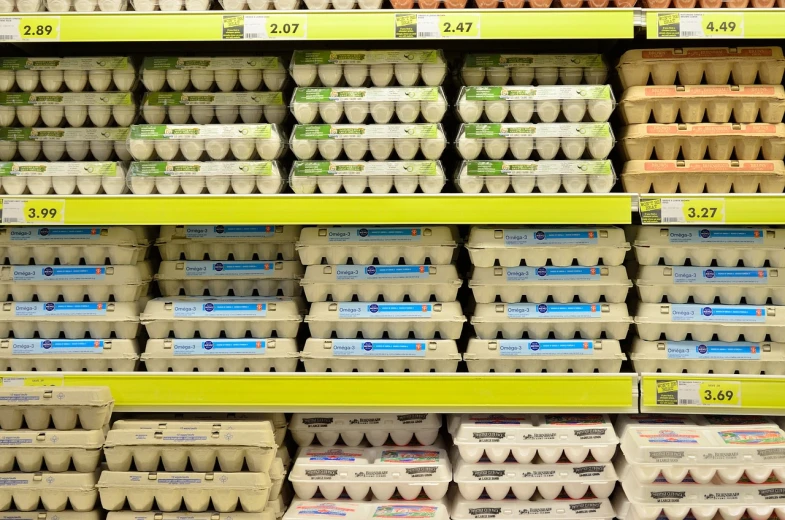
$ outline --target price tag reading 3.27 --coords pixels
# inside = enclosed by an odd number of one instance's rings
[[[60,16],[42,17],[26,17],[0,17],[0,41],[31,41],[60,41]]]
[[[662,198],[661,219],[662,223],[683,223],[687,224],[696,223],[713,223],[717,224],[725,222],[725,200],[721,198],[696,198],[692,199],[670,198]]]

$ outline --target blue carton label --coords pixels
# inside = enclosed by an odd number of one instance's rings
[[[549,279],[558,280],[596,281],[601,278],[600,271],[600,267],[590,267],[577,266],[573,267],[516,267],[506,268],[506,279],[511,282],[520,281],[544,281]]]
[[[764,235],[764,229],[732,228],[713,228],[687,227],[680,227],[669,229],[669,243],[741,243],[758,244],[763,243]]]
[[[569,228],[557,229],[519,228],[521,229],[508,229],[504,230],[504,240],[505,246],[553,245],[584,245],[597,244],[598,240],[598,229],[569,229]]]
[[[101,228],[89,227],[16,227],[9,230],[10,241],[52,241],[76,239],[85,240],[96,240],[100,238],[101,234]]]
[[[106,266],[12,266],[12,276],[14,281],[51,281],[55,282],[68,281],[99,281],[105,279],[106,271]]]
[[[515,304],[507,304],[507,317],[515,319],[544,319],[597,318],[601,318],[601,303],[594,304],[572,303],[563,304],[527,303],[519,303]]]
[[[243,340],[221,339],[172,339],[173,355],[178,356],[229,355],[238,355],[251,356],[264,355],[266,352],[266,340],[262,339],[247,339]]]
[[[429,277],[429,267],[425,265],[394,265],[390,266],[372,265],[338,265],[335,274],[337,280],[362,280],[385,279],[424,279]]]
[[[213,277],[224,276],[229,277],[247,275],[256,275],[266,277],[272,276],[275,269],[275,262],[271,261],[266,262],[228,261],[219,262],[209,261],[185,261],[185,275],[188,277]]]
[[[763,268],[754,269],[746,268],[721,268],[689,267],[679,266],[673,268],[673,281],[677,284],[767,284],[768,280],[768,268]]]
[[[64,339],[12,339],[12,355],[63,355],[86,354],[99,354],[103,352],[104,348],[104,341],[91,339],[76,339],[72,340]]]
[[[372,227],[331,227],[327,229],[328,242],[404,242],[419,241],[422,236],[422,228],[418,227],[382,227],[378,228]]]
[[[338,303],[338,310],[339,318],[346,318],[350,319],[359,318],[389,319],[402,318],[430,318],[432,315],[433,304],[427,303]]]
[[[666,344],[666,353],[668,359],[712,359],[735,360],[760,360],[760,345],[755,343],[735,342],[703,342],[681,341],[668,341]]]
[[[257,299],[241,300],[223,299],[219,300],[217,299],[213,301],[191,301],[187,300],[173,301],[173,309],[174,317],[264,317],[267,313],[267,302]]]
[[[74,316],[106,316],[107,310],[108,302],[13,302],[15,315],[19,317],[26,316],[59,316],[63,317]]]
[[[424,357],[426,352],[426,341],[400,340],[333,340],[333,347],[332,351],[335,356],[376,356],[399,357]]]
[[[557,356],[562,355],[566,356],[587,355],[591,355],[594,351],[594,342],[590,340],[499,340],[499,353],[503,356]]]
[[[749,305],[710,305],[688,304],[673,304],[671,307],[671,321],[676,322],[716,322],[737,323],[752,322],[762,323],[766,321],[766,307]]]
[[[267,238],[275,235],[275,226],[264,225],[246,226],[227,226],[220,225],[216,226],[185,226],[185,238]]]

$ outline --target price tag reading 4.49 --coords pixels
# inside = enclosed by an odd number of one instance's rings
[[[43,199],[4,199],[2,207],[2,224],[30,224],[53,225],[61,225],[64,223],[65,207],[65,199]]]
[[[699,393],[702,405],[713,406],[726,406],[737,407],[741,406],[741,385],[739,381],[723,381],[719,382],[700,382]]]
[[[467,38],[480,38],[480,14],[468,14],[445,14],[439,15],[439,30],[442,38],[450,38],[454,37]]]
[[[703,32],[706,37],[743,37],[744,18],[743,14],[708,14],[702,14],[702,24]]]
[[[7,41],[60,41],[60,16],[38,17],[24,17],[0,17],[0,39]]]

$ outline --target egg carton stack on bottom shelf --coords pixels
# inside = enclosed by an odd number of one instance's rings
[[[778,273],[785,264],[785,233],[775,228],[727,227],[706,228],[690,227],[647,226],[635,228],[635,253],[639,265],[636,283],[641,302],[636,311],[635,321],[638,333],[632,344],[631,359],[637,372],[747,374],[785,375],[785,332],[782,286]]]
[[[539,228],[497,228],[477,226],[471,229],[467,246],[474,267],[469,286],[476,302],[471,321],[476,337],[470,338],[464,358],[470,372],[597,372],[608,373],[619,372],[625,358],[618,341],[625,338],[631,322],[625,300],[631,283],[622,264],[629,247],[622,229],[611,227]]]
[[[304,227],[297,246],[301,260],[307,267],[302,283],[306,297],[312,306],[306,320],[311,333],[301,354],[306,371],[361,372],[456,372],[460,358],[455,340],[459,339],[465,319],[456,295],[462,283],[454,263],[454,256],[457,246],[452,229],[446,226],[378,227],[336,227]]]

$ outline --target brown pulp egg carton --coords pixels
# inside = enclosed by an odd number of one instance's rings
[[[0,304],[0,337],[29,338],[56,338],[62,335],[69,339],[82,339],[89,335],[90,338],[109,338],[132,339],[136,338],[139,330],[139,322],[140,302],[105,302],[13,301]]]
[[[206,294],[213,296],[278,296],[297,296],[301,294],[299,280],[302,276],[303,268],[299,261],[276,261],[272,260],[250,261],[162,261],[155,279],[163,296],[202,296]]]
[[[134,420],[118,420],[113,423],[112,428],[117,429],[189,430],[194,429],[267,431],[272,429],[280,452],[285,449],[280,447],[283,443],[288,423],[283,413],[158,413],[154,414],[133,414]]]
[[[209,339],[201,338],[187,339],[166,338],[162,339],[149,339],[141,358],[149,372],[219,372],[269,372],[273,370],[277,372],[295,372],[299,356],[297,341],[291,338],[249,338],[233,339],[221,338]]]
[[[91,473],[96,471],[101,459],[101,452],[105,436],[102,430],[41,431],[17,430],[12,432],[0,431],[0,444],[3,448],[0,452],[0,472],[13,472],[16,463],[22,472],[37,472],[44,471],[59,473],[68,471],[72,462],[77,473]]]
[[[461,358],[455,341],[448,339],[323,339],[309,338],[305,343],[301,356],[306,372],[364,372],[368,373],[383,372],[398,373],[406,371],[420,373],[437,372],[456,373]]]
[[[268,473],[271,481],[270,496],[269,494],[268,504],[270,500],[275,500],[282,495],[283,490],[287,473],[287,469],[282,458],[276,455],[273,460]]]
[[[643,0],[643,7],[654,9],[664,9],[672,6],[677,9],[691,9],[697,7],[709,9],[718,9],[725,6],[734,9],[751,7],[756,8],[764,8],[785,7],[785,2],[782,0],[750,0],[720,0],[672,0],[654,0]]]
[[[11,510],[0,513],[0,520],[102,520],[104,517],[103,511],[99,510],[87,511],[82,512],[70,510],[56,512],[41,510],[36,510],[25,512]]]
[[[145,512],[123,511],[115,511],[107,513],[106,520],[184,520],[187,518],[189,520],[276,520],[275,511],[266,509],[264,511],[255,513],[238,512],[222,513],[207,511],[199,513],[189,512],[185,515],[181,512],[167,512],[153,511]],[[96,515],[95,519],[87,517],[82,517],[74,518],[61,516],[60,520],[100,520]],[[23,517],[19,519],[14,518],[13,520],[52,520],[45,517],[38,519],[32,517],[29,519]],[[6,520],[1,515],[0,520]]]
[[[98,496],[96,488],[99,472],[79,473],[70,471],[61,473],[40,472],[30,473],[8,473],[0,474],[0,479],[4,484],[4,488],[0,493],[0,511],[6,511],[12,508],[22,511],[35,511],[41,504],[45,510],[55,512],[64,511],[70,504],[70,509],[80,512],[88,512],[94,509]]]
[[[226,260],[231,259],[235,260],[270,259],[297,260],[294,244],[300,233],[300,226],[245,226],[217,225],[215,226],[162,226],[156,244],[163,260],[171,261],[178,260]]]
[[[109,387],[0,387],[0,430],[19,430],[24,422],[30,430],[46,430],[52,422],[56,430],[73,430],[79,425],[86,430],[100,430],[109,424],[114,402]]]
[[[0,369],[14,371],[72,371],[105,372],[110,370],[117,372],[133,372],[139,359],[139,346],[136,339],[42,339],[38,338],[26,339],[0,339]]]

